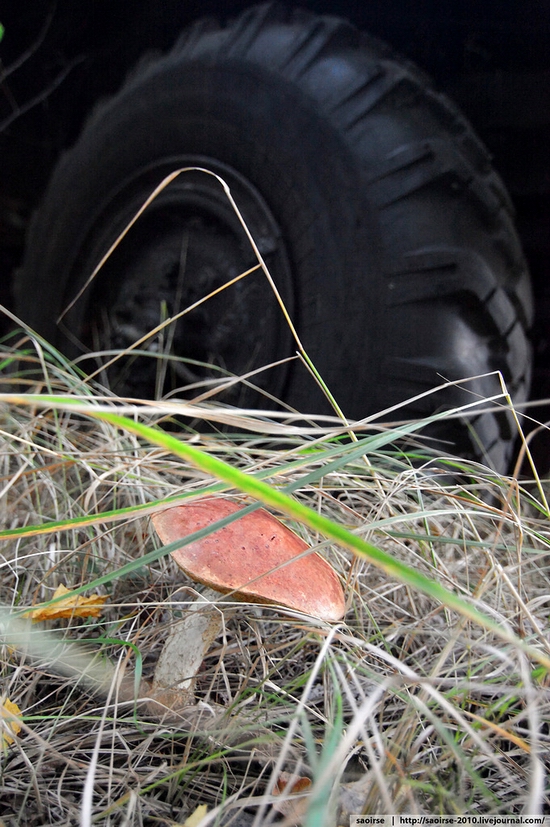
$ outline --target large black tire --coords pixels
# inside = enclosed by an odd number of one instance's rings
[[[16,283],[17,311],[28,323],[58,345],[68,346],[55,321],[126,223],[164,175],[183,165],[211,168],[227,180],[267,260],[308,352],[347,416],[359,418],[402,401],[441,382],[500,370],[515,401],[526,400],[530,378],[530,351],[527,336],[532,314],[529,278],[513,223],[513,208],[484,148],[457,109],[417,70],[342,20],[265,4],[248,10],[224,28],[203,19],[186,31],[170,54],[141,64],[114,98],[97,106],[77,143],[60,161],[29,233],[25,261]],[[88,345],[109,343],[124,347],[159,321],[162,303],[170,314],[252,263],[249,248],[215,179],[199,173],[181,175],[147,211],[97,279],[64,319],[65,326]],[[281,314],[258,272],[213,304],[203,307],[177,328],[172,348],[181,355],[242,371],[294,353],[294,347]],[[446,449],[486,459],[501,472],[509,465],[515,434],[507,414],[484,413],[470,421],[475,433],[457,421],[445,424]],[[323,397],[300,365],[294,363],[264,376],[264,387],[304,412],[321,411]],[[415,404],[408,412],[417,415],[472,400],[463,390],[453,389]],[[151,393],[153,381],[145,367],[118,378],[121,393]],[[478,380],[474,389],[486,397],[501,390],[495,376]],[[198,373],[192,364],[186,372],[176,371],[175,384]],[[183,257],[188,275],[178,282]]]

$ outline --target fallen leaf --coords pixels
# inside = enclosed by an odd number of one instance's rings
[[[206,815],[208,811],[207,806],[203,804],[198,806],[192,814],[188,817],[184,823],[183,827],[197,827]]]
[[[296,777],[287,791],[287,789],[291,776],[289,773],[281,773],[277,781],[275,782],[273,790],[273,795],[280,795],[284,792],[288,794],[299,793],[311,787],[311,780],[307,777]]]
[[[307,796],[302,796],[298,798],[289,798],[288,795],[303,793],[311,788],[311,780],[307,777],[296,777],[292,780],[292,775],[289,773],[281,773],[274,785],[273,790],[273,796],[284,796],[281,801],[273,804],[274,809],[286,817],[286,823],[296,825],[301,825],[307,809],[308,801]]]
[[[22,714],[18,705],[6,698],[0,707],[1,746],[4,749],[14,742],[14,736],[18,735],[21,730],[21,727],[17,720]]]
[[[68,589],[64,585],[60,585],[56,590],[52,599],[59,598],[65,595],[69,595],[64,599],[60,600],[56,603],[52,605],[42,604],[26,612],[25,616],[30,617],[33,622],[63,618],[82,617],[98,617],[108,596],[93,595],[89,598],[74,594]]]

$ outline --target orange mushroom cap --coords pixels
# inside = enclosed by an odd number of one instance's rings
[[[236,598],[255,602],[278,604],[330,621],[340,620],[345,613],[345,602],[342,587],[335,571],[319,554],[313,552],[299,559],[293,559],[309,548],[308,544],[265,510],[258,509],[203,538],[171,553],[180,568],[193,579],[222,593],[232,592]],[[242,509],[239,505],[228,499],[208,497],[189,503],[169,508],[152,516],[153,524],[162,542],[166,544],[176,541]]]

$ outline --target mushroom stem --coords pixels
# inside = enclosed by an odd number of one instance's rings
[[[149,693],[151,699],[174,710],[188,706],[194,703],[196,677],[202,663],[210,647],[223,628],[224,614],[214,603],[221,595],[210,589],[206,589],[195,601],[182,600],[182,592],[177,592],[173,597],[172,612],[183,612],[184,616],[172,624],[158,660]]]

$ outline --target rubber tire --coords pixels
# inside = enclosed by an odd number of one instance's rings
[[[533,318],[529,277],[513,222],[513,208],[502,181],[492,168],[489,155],[459,111],[416,68],[397,58],[389,48],[338,19],[268,4],[251,8],[222,29],[212,20],[200,20],[184,33],[170,54],[141,64],[115,97],[97,106],[76,145],[62,157],[30,230],[24,263],[14,288],[19,315],[53,342],[63,343],[54,321],[85,275],[79,271],[79,255],[97,210],[98,193],[115,192],[135,169],[183,153],[214,158],[238,171],[260,191],[281,228],[292,265],[294,319],[303,344],[347,416],[357,419],[395,405],[440,383],[500,370],[516,403],[528,398],[531,358],[527,332]],[[482,459],[501,472],[509,467],[514,441],[514,423],[506,413],[482,413],[465,425],[451,420],[443,428],[446,450]],[[315,385],[296,364],[285,381],[284,400],[302,411],[327,409]],[[454,387],[409,406],[407,414],[422,415],[472,400],[464,390]],[[494,374],[468,386],[485,397],[501,391]]]

